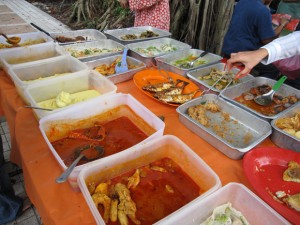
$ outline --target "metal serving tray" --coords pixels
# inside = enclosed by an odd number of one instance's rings
[[[282,148],[294,150],[298,152],[300,152],[300,139],[296,138],[295,136],[291,135],[283,130],[278,128],[275,124],[276,121],[280,118],[285,118],[292,117],[294,116],[296,112],[300,113],[300,104],[298,104],[288,109],[276,119],[274,121],[273,119],[271,123],[273,130],[272,134],[270,137],[273,143]]]
[[[197,79],[200,77],[202,77],[210,74],[211,70],[214,68],[220,71],[224,71],[225,65],[225,63],[219,63],[212,65],[187,72],[187,77],[191,79],[196,82],[196,83],[202,90],[206,90],[210,88],[212,89],[208,92],[211,93],[217,94],[222,92],[214,87],[211,88],[211,85],[210,85],[203,80]],[[239,79],[240,84],[241,83],[249,80],[255,78],[250,74],[247,75]],[[234,74],[237,74],[239,71],[239,69],[235,68],[234,68],[230,71]],[[235,86],[236,84],[232,85],[229,86]]]
[[[110,39],[114,40],[124,45],[144,41],[151,40],[164,37],[171,37],[171,33],[164,30],[163,30],[149,26],[142,26],[140,27],[133,27],[120,29],[108,30],[103,31],[106,36]],[[126,40],[122,40],[121,37],[128,34],[140,35],[143,31],[144,32],[148,30],[151,31],[159,35],[160,36],[147,38],[142,39]]]
[[[50,36],[61,45],[71,44],[76,43],[86,42],[102,40],[102,39],[106,39],[106,36],[101,32],[95,29],[83,29],[81,30],[64,31],[60,32],[50,32]],[[85,38],[86,39],[85,41],[69,42],[60,42],[55,39],[59,36],[62,36],[70,38],[76,38],[77,36],[81,36]]]
[[[255,78],[228,88],[225,90],[221,92],[221,97],[224,98],[229,101],[240,107],[245,109],[250,112],[263,118],[266,120],[271,121],[269,120],[275,119],[282,115],[286,110],[283,111],[275,115],[271,116],[267,116],[260,113],[234,100],[236,98],[248,91],[253,87],[256,87],[260,85],[267,84],[271,86],[273,86],[276,82],[277,81],[269,78],[261,77],[255,77]],[[283,84],[280,88],[276,93],[281,94],[279,95],[286,96],[293,95],[297,97],[298,98],[300,98],[300,90],[298,90],[290,86]],[[296,104],[300,104],[300,101],[296,103]]]
[[[128,71],[121,73],[117,73],[112,75],[104,76],[115,84],[119,83],[132,79],[133,75],[139,71],[143,70],[146,66],[145,63],[131,57],[127,56],[127,64],[136,65],[134,66],[139,66],[138,68],[130,69]],[[122,55],[116,55],[108,57],[99,59],[98,59],[84,63],[88,66],[89,69],[93,69],[97,66],[104,64],[108,64],[109,65],[115,61],[117,57],[122,57]]]
[[[104,40],[92,42],[79,43],[67,45],[63,45],[66,51],[71,52],[69,51],[73,49],[76,50],[84,50],[90,48],[96,48],[114,50],[112,49],[116,50],[112,52],[101,53],[94,55],[83,57],[76,58],[84,62],[90,61],[98,58],[102,58],[121,53],[124,49],[124,46],[119,43],[112,40],[102,39]]]
[[[179,114],[179,119],[185,126],[227,156],[233,159],[238,159],[242,158],[244,154],[260,143],[272,133],[271,125],[266,121],[248,112],[229,102],[228,102],[214,94],[207,94],[202,97],[196,98],[178,107],[176,110]],[[219,136],[210,128],[202,125],[190,117],[187,113],[189,107],[201,104],[205,102],[213,102],[220,106],[221,111],[227,113],[230,117],[230,121],[226,122],[226,129],[222,129],[221,132],[225,135],[225,139]],[[223,118],[220,112],[216,113],[207,112],[206,114],[210,120],[210,124],[219,125],[225,126]],[[245,140],[249,139],[249,141]]]
[[[193,67],[194,68],[186,69],[182,68],[172,65],[175,61],[186,58],[190,55],[197,56],[197,57],[203,52],[205,52],[203,50],[193,49],[187,49],[185,50],[179,51],[172,53],[174,54],[169,54],[159,57],[155,58],[157,66],[161,69],[167,70],[181,75],[186,76],[187,72],[193,70],[200,68],[206,67],[210,65],[218,63],[222,58],[221,56],[211,53],[206,54],[208,55],[203,56],[203,61],[204,59],[207,63]]]
[[[185,43],[169,38],[162,38],[158,39],[152,40],[136,43],[126,45],[127,48],[130,49],[129,54],[131,56],[138,59],[146,64],[146,66],[151,66],[156,65],[156,62],[155,57],[157,57],[168,54],[174,54],[174,52],[180,51],[191,48],[191,46]],[[158,54],[151,57],[150,56],[146,56],[136,51],[137,48],[147,48],[152,46],[159,47],[166,44],[169,44],[176,47],[178,49],[175,51],[171,52],[167,52]]]

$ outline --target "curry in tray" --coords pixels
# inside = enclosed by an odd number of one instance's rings
[[[262,95],[270,91],[273,88],[269,85],[259,85],[261,86],[254,87],[249,90],[236,98],[234,99],[238,102],[262,114],[268,116],[272,116],[277,114],[283,111],[299,101],[299,99],[295,96],[291,95],[287,96],[283,96],[277,93],[274,94],[272,104],[267,106],[262,106],[257,104],[253,99],[257,96]]]
[[[206,191],[201,188],[170,158],[162,158],[149,164],[136,169],[131,170],[125,173],[104,182],[96,183],[87,181],[86,184],[94,202],[106,224],[113,225],[113,224],[130,225],[138,224],[145,225],[149,225],[154,223],[170,214],[194,199],[198,197],[202,193]]]
[[[144,140],[155,131],[153,128],[145,122],[135,116],[137,119],[133,122],[132,118],[125,116],[119,116],[114,118],[114,111],[132,111],[126,106],[121,106],[102,114],[94,118],[89,118],[90,121],[93,121],[92,124],[83,126],[86,121],[78,121],[78,128],[70,129],[63,137],[55,138],[57,140],[50,141],[53,147],[67,167],[78,157],[77,152],[81,149],[85,149],[84,153],[87,158],[95,158],[93,157],[97,152],[97,148],[102,148],[104,151],[102,158],[120,152],[133,146]],[[62,128],[55,128],[54,126],[51,137],[56,135],[54,134],[62,133]],[[88,163],[83,158],[78,165]],[[134,123],[140,123],[139,127]],[[130,112],[134,115],[134,112]]]

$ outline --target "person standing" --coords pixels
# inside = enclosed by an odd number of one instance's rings
[[[272,24],[272,20],[270,11],[267,7],[273,0],[240,0],[235,7],[233,15],[230,24],[229,28],[225,36],[223,46],[222,53],[225,58],[229,58],[231,53],[256,50],[278,37],[281,32],[286,25],[289,21],[283,17],[279,26],[274,30]],[[271,78],[276,78],[280,73],[278,69],[272,64],[268,65],[264,65],[260,63],[252,70],[252,75],[257,76],[263,76]]]
[[[124,8],[130,8],[130,10],[134,11],[135,15],[134,26],[151,26],[160,29],[164,30],[169,31],[170,27],[170,16],[169,1],[167,0],[120,0],[120,5]]]

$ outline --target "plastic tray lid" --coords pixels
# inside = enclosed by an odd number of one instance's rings
[[[78,176],[77,181],[80,188],[93,214],[97,224],[106,225],[99,213],[90,195],[85,182],[86,178],[96,174],[98,181],[105,181],[119,175],[132,169],[135,169],[165,157],[168,157],[175,161],[198,185],[206,185],[207,191],[186,205],[169,215],[167,218],[175,216],[183,209],[188,207],[191,204],[205,198],[221,187],[221,181],[215,172],[191,149],[182,141],[174,135],[166,135],[156,138],[142,145],[137,145],[127,151],[124,151],[107,158],[100,163],[93,163],[81,170]],[[175,224],[185,224],[184,222],[182,223],[172,223]],[[122,166],[126,161],[126,167]],[[164,224],[159,222],[158,222],[154,224]]]

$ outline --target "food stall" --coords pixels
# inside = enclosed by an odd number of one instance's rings
[[[1,113],[6,117],[10,130],[12,146],[11,153],[11,161],[22,167],[24,176],[26,191],[30,199],[37,209],[44,224],[97,224],[83,194],[79,191],[74,191],[68,182],[58,184],[54,180],[62,173],[62,169],[51,151],[41,132],[41,126],[39,118],[33,109],[23,107],[28,104],[25,96],[20,95],[24,90],[16,86],[10,75],[11,71],[17,71],[24,72],[25,68],[35,66],[29,64],[25,65],[17,65],[0,71],[0,91]],[[150,83],[149,79],[155,78],[157,83],[171,77],[175,80],[179,75],[167,71],[159,70],[154,66],[150,67],[136,72],[134,76],[116,83],[116,92],[130,95],[156,116],[162,119],[165,125],[163,135],[172,135],[178,138],[210,167],[216,174],[220,180],[222,186],[232,183],[239,183],[255,193],[257,192],[254,187],[259,187],[250,183],[246,175],[253,173],[253,162],[246,161],[251,167],[244,167],[243,155],[258,149],[262,152],[277,151],[278,147],[270,140],[271,126],[268,121],[263,120],[250,113],[245,111],[245,118],[249,121],[257,121],[265,125],[263,133],[259,133],[259,126],[255,126],[254,133],[258,133],[259,137],[255,143],[240,151],[231,157],[230,151],[237,151],[236,147],[228,148],[222,144],[213,144],[219,141],[214,133],[210,133],[213,138],[206,138],[198,134],[208,131],[199,130],[199,126],[195,129],[183,122],[185,108],[177,109],[182,104],[176,104],[159,100],[142,88]],[[280,218],[279,213],[292,223],[300,219],[299,213],[285,205],[281,209],[273,204],[268,202],[270,206],[276,209],[279,214],[269,214]],[[187,82],[185,94],[196,91],[192,97],[194,102],[202,93],[198,93],[199,86],[190,79],[183,76],[179,79]],[[285,158],[282,167],[286,167],[290,160],[300,161],[299,153],[294,150],[286,150],[291,158]],[[65,45],[62,48],[79,48],[79,44]],[[243,110],[234,105],[228,105],[227,109]],[[117,45],[118,47],[114,53],[118,55],[124,46]],[[266,209],[273,211],[262,200],[258,204],[263,204]],[[204,104],[212,99],[208,96],[205,100]],[[259,182],[254,179],[260,179],[259,175],[250,182]],[[295,186],[292,195],[296,192],[299,186]],[[269,162],[277,162],[272,158],[268,158]],[[289,224],[283,218],[281,224]],[[196,200],[191,211],[195,212],[195,208]],[[275,180],[282,177],[272,175]],[[218,101],[219,95],[212,98]],[[82,61],[86,61],[88,57],[84,56]],[[87,42],[90,49],[92,42]],[[86,109],[91,110],[91,103]],[[256,160],[252,157],[248,157],[249,160]],[[95,56],[91,56],[91,60],[95,60]],[[45,85],[46,80],[39,83]],[[268,188],[267,185],[258,188]],[[111,57],[111,53],[105,55]],[[220,103],[226,100],[220,99]],[[300,94],[296,93],[299,99]],[[67,56],[57,56],[63,58]],[[86,105],[80,103],[82,107]],[[106,39],[103,40],[108,43]]]

